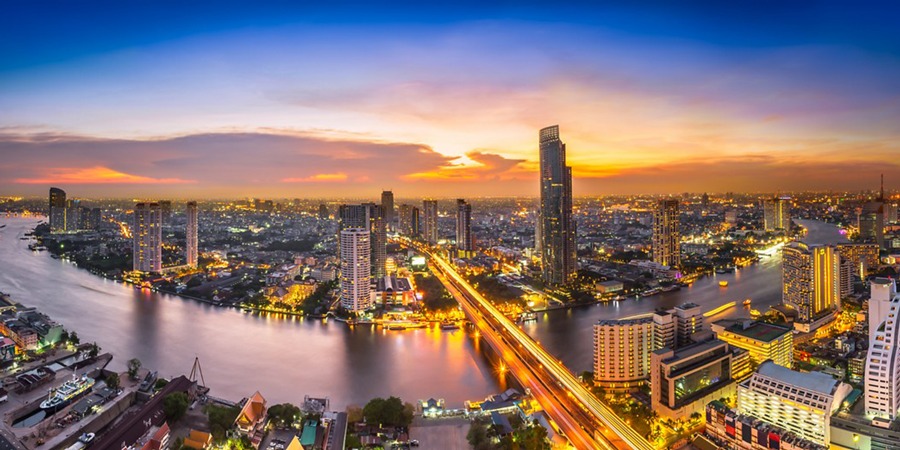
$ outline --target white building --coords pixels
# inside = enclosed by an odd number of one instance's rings
[[[830,441],[830,422],[832,414],[838,409],[845,398],[852,391],[852,387],[833,378],[829,375],[818,372],[802,373],[777,365],[771,361],[766,361],[760,365],[756,373],[738,387],[738,395],[737,408],[740,413],[755,417],[767,423],[781,427],[807,440],[820,445],[828,446]]]
[[[186,208],[187,221],[186,230],[186,264],[191,267],[197,267],[198,261],[198,212],[197,203],[192,201],[187,203]]]
[[[134,210],[133,233],[133,270],[144,272],[160,272],[162,268],[162,215],[160,205],[156,203],[137,203]]]
[[[371,274],[372,267],[370,263],[371,253],[370,241],[371,235],[367,228],[348,228],[340,231],[341,273],[341,306],[351,312],[359,312],[372,307]]]
[[[890,302],[897,294],[895,280],[884,278],[876,278],[870,282],[870,298],[868,302],[868,314],[869,336],[870,342],[874,342],[875,331],[887,317],[887,313],[890,306]]]
[[[602,386],[614,389],[627,389],[639,386],[649,379],[650,361],[650,353],[652,352],[654,323],[652,318],[642,318],[627,320],[602,320],[594,325],[594,381]]]
[[[892,280],[889,286],[882,286],[876,291],[876,283],[872,283],[872,297],[869,302],[870,343],[864,375],[865,385],[865,408],[866,414],[893,420],[900,415],[900,360],[900,315],[900,296],[897,297]],[[886,303],[877,297],[886,293],[893,294],[893,298]],[[878,324],[873,330],[872,323]],[[881,310],[886,306],[886,310]]]

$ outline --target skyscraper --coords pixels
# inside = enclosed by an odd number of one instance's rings
[[[471,229],[471,205],[463,199],[457,199],[456,241],[458,250],[465,252],[469,252],[474,250],[474,241]]]
[[[67,206],[66,197],[66,193],[61,189],[52,186],[49,191],[49,223],[51,232],[56,233],[66,231],[66,210]]]
[[[186,209],[187,220],[186,231],[186,264],[192,267],[197,267],[198,261],[198,212],[197,203],[193,201],[187,202]]]
[[[408,204],[401,204],[398,209],[398,231],[405,236],[414,238],[418,237],[420,233],[419,226],[419,210],[418,208]]]
[[[765,200],[764,205],[764,227],[765,231],[785,230],[790,230],[791,218],[790,197],[776,197],[774,198]]]
[[[380,277],[385,275],[386,251],[386,225],[382,206],[374,203],[366,203],[357,205],[341,205],[338,212],[339,224],[339,231],[349,228],[364,228],[370,230],[371,238],[368,245],[372,253],[370,259],[373,274]],[[344,241],[339,239],[340,246]]]
[[[168,226],[170,222],[171,218],[172,210],[172,202],[169,200],[161,200],[157,203],[159,203],[161,214],[161,221],[164,226]]]
[[[662,265],[675,268],[680,267],[681,259],[679,201],[672,199],[659,200],[653,216],[652,251],[653,261]]]
[[[162,217],[160,205],[156,203],[137,203],[134,210],[133,233],[133,270],[144,272],[161,272],[162,252]]]
[[[396,226],[394,221],[395,219],[394,196],[392,191],[383,191],[381,195],[381,205],[384,211],[384,218],[386,225],[387,229],[394,230],[395,226]]]
[[[70,199],[66,201],[65,220],[65,231],[70,232],[74,232],[80,229],[81,225],[81,217],[82,209],[80,200]]]
[[[372,304],[371,289],[371,265],[370,261],[371,253],[370,243],[371,233],[368,227],[354,227],[344,229],[340,231],[341,249],[341,286],[340,299],[342,307],[351,312],[358,312],[369,308]]]
[[[796,309],[798,316],[794,326],[801,331],[808,332],[816,328],[815,322],[821,319],[836,308],[840,299],[840,257],[836,249],[828,245],[811,245],[794,241],[783,248],[783,303]]]
[[[423,229],[425,241],[431,244],[436,244],[438,241],[438,211],[437,200],[425,199],[423,202]]]
[[[560,139],[558,126],[551,126],[539,130],[541,193],[540,217],[538,226],[540,227],[542,276],[545,282],[552,285],[564,285],[570,281],[576,270],[576,257],[575,224],[572,211],[572,172],[571,167],[566,166],[566,146]]]
[[[863,204],[858,218],[859,240],[863,242],[878,244],[879,248],[884,248],[884,235],[885,207],[883,181],[883,174],[881,177],[881,188],[878,198],[868,201]]]
[[[865,371],[865,413],[893,420],[900,417],[900,346],[900,297],[896,293],[892,279],[889,283],[882,283],[881,292],[876,293],[874,284],[869,306],[870,336],[869,335],[870,348],[868,352]],[[885,294],[893,296],[886,303],[882,298]]]

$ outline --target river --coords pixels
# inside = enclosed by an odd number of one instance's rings
[[[136,357],[165,377],[190,373],[195,355],[200,358],[206,384],[212,388],[211,395],[237,400],[259,390],[271,403],[301,402],[304,395],[329,396],[334,409],[363,404],[373,397],[395,395],[409,402],[432,397],[446,399],[448,407],[461,407],[466,399],[479,399],[505,388],[475,342],[462,331],[421,330],[384,331],[366,327],[350,328],[339,322],[263,316],[225,309],[165,294],[137,290],[130,286],[100,278],[69,263],[51,258],[46,252],[32,252],[27,249],[29,241],[20,239],[38,223],[34,218],[0,218],[0,258],[0,291],[10,294],[16,302],[36,307],[67,328],[76,331],[83,342],[95,341],[114,356],[112,367],[123,370],[128,359]],[[780,300],[780,256],[738,272],[697,281],[692,287],[639,300],[542,313],[538,322],[525,325],[525,329],[576,372],[590,369],[592,362],[592,324],[602,318],[626,317],[693,300],[707,310],[727,302],[753,298],[754,308],[762,310]],[[715,318],[749,314],[739,306]],[[719,288],[717,280],[728,279],[729,288]]]

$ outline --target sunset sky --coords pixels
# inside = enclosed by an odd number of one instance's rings
[[[5,3],[0,19],[0,194],[44,195],[51,184],[67,190],[71,196],[232,197],[374,196],[382,189],[393,189],[397,196],[537,195],[537,130],[558,123],[575,176],[574,194],[873,189],[884,172],[887,188],[900,188],[900,8],[893,3],[756,1],[742,7],[730,2],[629,2],[630,7],[591,7],[515,2],[502,6],[455,2],[446,7],[427,7],[425,2],[376,7],[367,2],[301,6],[294,2],[130,2],[14,2]]]

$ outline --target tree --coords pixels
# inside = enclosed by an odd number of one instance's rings
[[[394,426],[408,426],[412,421],[412,408],[407,409],[401,399],[392,396],[387,399],[380,398],[376,398],[368,402],[363,409],[363,415],[367,423],[371,425]]]
[[[89,358],[95,358],[99,355],[100,348],[95,342],[93,343],[92,343],[88,354]]]
[[[70,336],[67,330],[63,329],[60,335],[60,342],[64,343],[68,343],[69,342]]]
[[[73,346],[77,346],[80,344],[80,340],[76,332],[72,331],[69,335],[69,341]]]
[[[364,417],[363,413],[363,409],[357,406],[351,406],[347,408],[347,413],[348,417],[347,419],[349,424],[357,423],[362,421]]]
[[[127,362],[128,372],[129,377],[133,380],[136,380],[139,371],[142,365],[141,361],[137,358],[133,358]]]
[[[106,385],[111,389],[115,390],[119,388],[120,384],[120,379],[118,374],[116,373],[112,373],[106,377]]]
[[[285,427],[293,424],[300,415],[301,411],[299,407],[289,403],[285,403],[281,404],[276,404],[268,409],[268,416],[273,423],[277,426]]]
[[[232,427],[240,411],[237,407],[225,407],[213,405],[207,405],[206,410],[210,428],[210,432],[216,441],[220,442],[225,439],[226,432]]]
[[[489,436],[486,421],[482,418],[478,418],[471,423],[467,436],[467,440],[472,447],[476,450],[487,450],[492,447]]]
[[[594,373],[590,371],[583,371],[581,375],[581,379],[584,384],[589,385],[593,385],[594,375]]]
[[[183,392],[177,392],[167,395],[163,400],[163,410],[166,416],[166,419],[171,423],[179,420],[186,412],[189,405],[189,400],[187,394]]]

